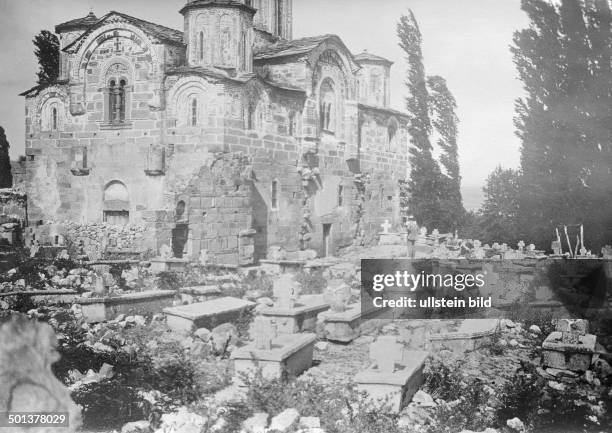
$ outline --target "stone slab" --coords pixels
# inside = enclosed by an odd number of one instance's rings
[[[154,258],[150,260],[151,264],[150,270],[153,275],[158,274],[162,272],[184,272],[186,267],[189,262],[187,259],[180,259],[172,258],[166,259],[158,258]]]
[[[111,320],[120,314],[138,314],[142,315],[158,313],[162,311],[165,307],[171,306],[176,292],[169,290],[159,290],[157,291],[148,291],[124,294],[120,296],[95,298],[79,298],[75,300],[75,303],[80,305],[84,320],[89,323]]]
[[[252,302],[232,297],[225,297],[193,304],[166,308],[163,311],[167,319],[167,323],[170,328],[176,331],[183,332],[190,332],[195,329],[204,327],[211,328],[223,323],[227,323],[238,319],[243,311],[250,307],[254,307],[256,304]]]
[[[290,308],[272,307],[261,310],[261,314],[274,320],[278,328],[278,332],[289,334],[308,331],[314,332],[316,328],[318,314],[329,309],[329,304],[324,301],[322,295],[306,295],[297,299],[295,308]]]
[[[499,319],[464,319],[455,330],[430,335],[429,338],[430,347],[435,350],[440,350],[444,349],[458,352],[473,351],[490,343],[493,336],[499,329]]]
[[[231,358],[234,362],[237,381],[243,375],[252,375],[260,368],[264,378],[271,379],[278,379],[298,375],[307,369],[312,365],[312,357],[316,335],[311,333],[302,333],[300,334],[281,334],[273,341],[271,350],[261,350],[256,348],[255,343],[236,349],[232,352]]]
[[[33,291],[24,291],[0,293],[0,299],[6,298],[29,297],[35,305],[39,303],[54,304],[62,304],[73,303],[80,296],[77,291],[73,290],[37,290]]]
[[[424,365],[429,355],[427,351],[404,351],[401,364],[396,363],[396,370],[392,373],[378,371],[378,366],[375,364],[356,375],[355,380],[358,392],[365,392],[368,396],[368,398],[373,404],[382,406],[394,413],[399,413],[406,404],[411,400],[413,396],[423,383],[424,379],[423,374]]]
[[[347,343],[357,338],[361,333],[361,303],[352,305],[343,312],[334,312],[329,310],[319,314],[318,319],[317,329],[321,337],[331,341],[335,341]]]
[[[180,293],[185,294],[196,296],[201,296],[207,298],[215,298],[221,295],[222,293],[221,289],[216,285],[202,285],[198,286],[183,287],[179,289]]]

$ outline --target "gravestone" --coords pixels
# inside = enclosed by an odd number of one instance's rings
[[[270,351],[272,348],[272,343],[278,336],[277,327],[273,320],[263,317],[259,316],[254,319],[253,327],[254,339],[255,347],[259,350],[263,350]]]
[[[255,323],[254,341],[248,345],[232,350],[231,359],[233,360],[235,373],[234,380],[241,386],[244,376],[253,376],[259,371],[265,379],[283,379],[300,374],[312,365],[312,357],[316,336],[310,333],[290,334],[279,334],[274,338],[275,326],[271,322],[267,324],[262,321]]]
[[[583,372],[589,369],[595,349],[596,341],[596,336],[588,333],[588,321],[581,319],[560,319],[557,323],[556,330],[549,335],[542,344],[543,365],[553,368]]]
[[[291,274],[282,274],[273,282],[273,288],[274,306],[261,310],[261,314],[275,321],[278,327],[279,332],[284,333],[294,333],[308,331],[313,331],[316,329],[317,315],[330,307],[324,299],[323,295],[311,295],[299,296],[300,291],[300,287]]]
[[[369,368],[357,374],[355,378],[358,392],[365,392],[370,402],[381,406],[381,410],[389,410],[394,413],[399,413],[402,409],[412,398],[423,382],[423,370],[428,353],[424,351],[418,351],[406,350],[402,345],[397,343],[396,338],[391,336],[382,336],[370,345],[370,357],[373,362]]]
[[[291,274],[283,274],[274,280],[273,285],[273,296],[275,300],[275,305],[280,308],[294,308],[296,300],[299,295],[299,285]]]
[[[351,288],[343,279],[333,279],[328,281],[327,287],[324,292],[324,301],[329,304],[332,312],[342,312],[347,309],[351,296]]]

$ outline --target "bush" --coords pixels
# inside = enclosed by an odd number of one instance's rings
[[[301,294],[321,294],[327,286],[327,280],[324,278],[322,269],[318,269],[310,272],[306,272],[301,269],[295,276],[295,281],[299,283],[301,288]]]
[[[516,301],[511,306],[507,318],[510,320],[524,324],[526,329],[533,325],[537,325],[541,329],[542,333],[540,335],[544,338],[552,332],[554,331],[553,316],[552,312],[543,310],[529,306],[528,304]]]
[[[310,378],[290,379],[288,381],[264,379],[260,373],[252,377],[242,377],[247,388],[247,398],[248,406],[241,409],[250,415],[256,412],[266,412],[273,416],[288,408],[294,408],[303,416],[312,416],[320,418],[322,427],[327,433],[400,433],[408,430],[403,430],[398,427],[398,415],[389,413],[384,407],[373,407],[366,402],[363,395],[359,395],[350,387],[342,388],[335,385],[327,385]]]

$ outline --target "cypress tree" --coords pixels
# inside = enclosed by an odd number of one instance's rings
[[[429,76],[428,83],[430,102],[430,116],[432,120],[432,124],[438,136],[437,144],[441,150],[440,162],[445,171],[442,175],[442,182],[444,187],[441,193],[442,227],[449,229],[456,229],[460,221],[462,221],[465,213],[462,203],[460,170],[458,158],[457,127],[459,121],[456,112],[457,105],[454,97],[448,88],[446,80],[439,76]]]
[[[59,41],[56,35],[47,30],[43,30],[34,38],[33,43],[35,47],[35,54],[38,60],[39,66],[39,71],[37,72],[38,82],[39,85],[46,85],[55,82],[59,75]]]
[[[420,225],[424,225],[430,228],[436,227],[441,229],[441,211],[440,198],[442,186],[440,169],[432,154],[433,149],[429,138],[432,128],[429,116],[429,97],[421,47],[422,41],[422,36],[413,13],[409,9],[409,14],[401,16],[397,28],[397,32],[400,42],[400,46],[405,53],[408,66],[408,74],[406,82],[410,95],[406,98],[406,106],[410,119],[409,133],[411,146],[409,150],[409,159],[411,166],[411,175],[406,185],[409,193],[408,202],[408,207]]]
[[[10,146],[7,140],[5,133],[4,128],[0,127],[0,188],[8,188],[12,187],[12,183],[13,181],[12,177],[10,160],[9,151]]]

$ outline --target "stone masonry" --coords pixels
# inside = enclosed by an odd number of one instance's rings
[[[82,224],[143,225],[154,234],[149,247],[156,251],[163,245],[171,245],[174,257],[196,260],[202,250],[219,257],[217,262],[246,264],[265,257],[269,246],[282,244],[288,251],[313,248],[323,257],[367,234],[376,234],[383,220],[399,226],[399,182],[406,179],[408,171],[408,116],[389,108],[389,77],[390,61],[366,52],[354,56],[338,36],[329,35],[292,39],[292,0],[216,1],[191,0],[179,11],[185,18],[182,32],[113,11],[98,19],[93,13],[55,26],[61,44],[60,77],[56,83],[24,91],[26,110],[26,180],[29,220],[39,226],[68,220]],[[356,184],[366,178],[364,194]]]

